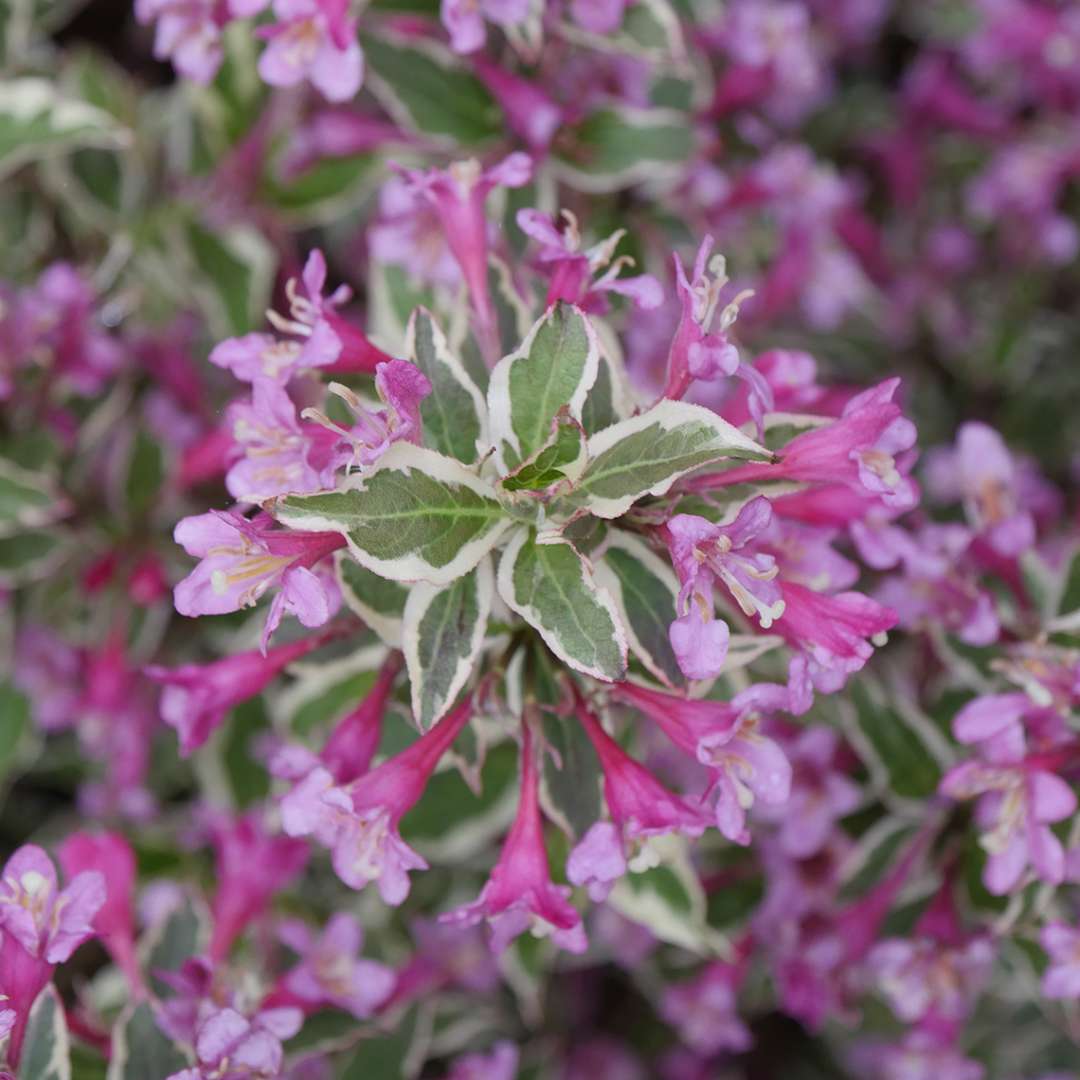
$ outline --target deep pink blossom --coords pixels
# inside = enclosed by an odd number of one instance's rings
[[[711,1056],[723,1051],[741,1052],[749,1049],[753,1042],[750,1030],[738,1016],[737,1003],[737,989],[742,977],[741,965],[715,962],[707,965],[696,978],[671,985],[664,991],[660,1003],[660,1010],[665,1019],[675,1027],[684,1043],[700,1055]]]
[[[477,900],[442,916],[442,920],[458,925],[472,925],[487,919],[491,927],[492,952],[500,953],[517,937],[526,930],[549,935],[555,945],[578,954],[586,950],[587,942],[579,913],[569,902],[570,888],[555,885],[550,878],[539,803],[539,770],[531,731],[527,722],[522,725],[521,780],[517,814],[499,858]]]
[[[280,1076],[284,1056],[282,1040],[290,1038],[299,1031],[303,1021],[302,1011],[294,1008],[266,1009],[249,1019],[234,1008],[226,1006],[208,1009],[198,1022],[194,1045],[198,1065],[172,1074],[167,1080],[242,1080],[246,1078],[271,1078]]]
[[[523,22],[529,14],[529,0],[441,0],[441,20],[450,35],[452,48],[459,53],[472,53],[483,46],[486,38],[485,19],[505,28],[513,27]]]
[[[427,862],[403,841],[398,830],[401,818],[418,801],[438,763],[472,715],[472,700],[467,698],[413,744],[346,786],[336,784],[332,773],[321,765],[311,770],[281,801],[282,823],[289,836],[315,836],[319,843],[331,850],[334,868],[341,880],[358,890],[376,880],[381,896],[388,904],[401,905],[410,890],[408,871],[427,868]]]
[[[1040,943],[1048,954],[1050,963],[1042,977],[1042,992],[1047,998],[1060,999],[1080,998],[1080,931],[1061,922],[1053,922],[1046,925],[1040,933]]]

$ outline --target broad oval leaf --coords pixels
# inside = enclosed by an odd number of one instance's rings
[[[490,560],[485,557],[474,571],[443,587],[422,583],[411,588],[404,614],[403,648],[410,679],[413,714],[422,730],[426,730],[444,715],[464,687],[474,668],[483,644],[494,595],[494,578]]]
[[[421,402],[420,409],[425,443],[436,450],[469,465],[478,457],[478,445],[486,440],[486,407],[482,394],[457,357],[451,350],[446,337],[430,313],[425,308],[416,308],[411,317],[406,331],[405,354],[428,377],[433,391]]]
[[[669,565],[636,536],[620,530],[612,530],[608,537],[603,556],[596,568],[597,579],[609,587],[622,615],[632,652],[652,675],[668,686],[680,685],[685,682],[670,642],[668,629],[676,617],[676,601],[679,589],[677,580]]]
[[[20,1075],[37,1080],[71,1080],[70,1046],[67,1025],[63,1006],[54,987],[50,983],[39,995],[31,1009],[26,1028],[20,1066]]]
[[[356,560],[373,572],[395,581],[424,581],[443,585],[470,571],[497,542],[509,524],[492,488],[460,463],[435,452],[406,443],[397,443],[387,451],[374,472],[350,477],[334,492],[283,497],[273,502],[271,512],[283,524],[296,529],[341,532]]]
[[[703,466],[728,458],[771,460],[771,453],[706,407],[666,399],[636,417],[615,424],[592,436],[588,442],[589,464],[574,490],[553,509],[565,512],[584,510],[603,518],[616,518],[625,513],[634,502],[647,495],[662,496],[677,479]]]
[[[488,391],[491,436],[504,472],[509,471],[544,447],[549,437],[552,421],[562,408],[567,407],[571,416],[580,423],[584,402],[598,374],[599,348],[595,332],[584,313],[571,305],[560,302],[551,307],[532,327],[519,349],[503,358],[493,370]]]
[[[604,681],[616,681],[625,674],[627,658],[627,638],[613,601],[607,590],[596,584],[586,563],[569,544],[563,542],[537,543],[535,531],[522,529],[512,538],[501,558],[498,576],[499,593],[507,605],[536,629],[552,652],[574,669]]]
[[[47,525],[65,514],[69,508],[68,502],[59,491],[51,473],[28,470],[5,458],[0,458],[0,536],[7,536],[24,528]]]

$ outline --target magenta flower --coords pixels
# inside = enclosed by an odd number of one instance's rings
[[[516,217],[518,228],[541,246],[537,260],[550,276],[545,305],[549,306],[562,299],[585,310],[603,313],[607,308],[605,293],[613,293],[627,297],[642,310],[656,309],[663,301],[663,290],[656,278],[648,274],[626,277],[619,276],[624,266],[633,266],[633,259],[628,256],[614,257],[614,251],[626,230],[619,230],[603,241],[583,251],[576,217],[569,210],[561,212],[566,226],[561,230],[553,217],[534,209],[520,209]]]
[[[160,703],[161,718],[178,732],[181,754],[187,755],[204,744],[232,708],[258,694],[288,665],[326,643],[336,632],[331,630],[317,637],[308,638],[277,647],[266,652],[253,651],[236,654],[204,665],[186,664],[176,668],[152,665],[143,670],[146,675],[163,686]]]
[[[329,737],[319,756],[338,784],[346,784],[367,773],[379,744],[384,716],[396,678],[403,665],[401,653],[390,653],[381,669],[374,685],[360,704],[339,722]]]
[[[1080,997],[1080,931],[1060,922],[1053,922],[1044,926],[1040,934],[1040,943],[1049,955],[1049,964],[1042,977],[1042,992],[1045,997],[1053,999],[1067,999]]]
[[[777,620],[776,629],[792,646],[805,652],[810,662],[814,685],[824,692],[832,692],[843,685],[848,675],[861,669],[873,653],[872,640],[880,644],[885,632],[897,624],[896,613],[858,592],[844,592],[831,596],[816,592],[801,585],[784,581],[780,583],[785,607],[782,617]]]
[[[315,836],[319,843],[331,850],[335,872],[349,887],[360,889],[377,880],[381,897],[387,904],[400,905],[409,893],[409,870],[428,868],[426,861],[402,841],[398,828],[401,818],[419,799],[440,760],[472,715],[472,701],[468,698],[410,746],[344,787],[336,784],[330,771],[320,766],[311,770],[281,801],[282,826],[290,836]]]
[[[335,472],[352,458],[350,453],[341,447],[341,434],[316,424],[301,425],[297,418],[295,405],[283,387],[266,379],[259,379],[253,384],[251,401],[233,403],[227,410],[226,417],[235,442],[244,455],[228,469],[225,486],[238,502],[258,505],[278,495],[317,491],[333,487]]]
[[[9,858],[0,879],[0,984],[0,993],[9,1005],[2,1012],[15,1014],[13,1019],[5,1015],[2,1025],[11,1027],[6,1056],[10,1064],[17,1067],[30,1010],[38,995],[51,980],[54,966],[69,959],[80,945],[94,934],[94,919],[106,901],[106,886],[100,870],[80,871],[61,891],[54,866],[45,852],[35,845],[24,845]]]
[[[710,770],[710,793],[714,798],[717,829],[728,839],[745,846],[750,840],[745,814],[759,798],[764,803],[783,804],[790,794],[792,769],[780,745],[760,732],[761,713],[790,708],[789,690],[774,684],[759,684],[737,696],[731,703],[681,698],[624,681],[615,686],[616,695],[655,721],[674,744]]]
[[[1037,877],[1052,884],[1060,884],[1065,875],[1065,852],[1049,825],[1070,817],[1077,809],[1077,799],[1069,785],[1054,773],[1039,767],[1038,759],[1021,759],[1011,761],[967,761],[951,769],[941,781],[941,791],[955,800],[977,798],[976,819],[982,830],[980,843],[989,855],[982,878],[988,890],[996,895],[1007,894],[1016,888],[1029,864]]]
[[[550,144],[563,120],[564,110],[538,83],[526,79],[479,55],[473,60],[475,71],[501,106],[509,128],[521,137],[533,152],[544,151]]]
[[[934,1032],[917,1028],[909,1032],[897,1043],[869,1043],[856,1048],[852,1056],[854,1065],[861,1070],[859,1075],[872,1076],[881,1080],[983,1080],[986,1072],[981,1064],[968,1058],[947,1042],[943,1042]]]
[[[761,817],[778,825],[777,840],[783,850],[792,857],[803,859],[812,857],[825,846],[838,820],[853,812],[861,802],[862,792],[857,784],[837,769],[836,760],[840,742],[835,732],[826,726],[803,729],[784,746],[792,767],[792,780],[789,798],[784,804],[762,804]]]
[[[65,873],[71,880],[84,872],[100,872],[105,886],[105,899],[93,922],[93,929],[127,978],[133,995],[138,996],[143,993],[143,982],[135,947],[134,893],[136,873],[134,852],[126,839],[118,833],[75,832],[68,836],[59,849],[58,856]]]
[[[529,16],[529,0],[441,0],[441,21],[450,35],[452,48],[459,53],[471,53],[482,47],[486,38],[485,19],[505,28],[513,27],[523,22]]]
[[[345,539],[336,533],[308,533],[274,528],[272,519],[263,513],[250,520],[234,512],[213,511],[183,519],[177,524],[173,537],[188,554],[199,558],[201,563],[175,588],[175,608],[180,614],[193,617],[234,611],[253,606],[268,589],[279,588],[268,611],[262,637],[263,655],[284,613],[293,613],[306,628],[324,625],[340,606],[340,596],[333,578],[312,569],[333,551],[345,546]]]
[[[587,942],[579,913],[569,902],[570,888],[553,884],[550,878],[539,803],[539,772],[533,738],[528,722],[522,725],[521,780],[517,813],[498,860],[476,901],[441,916],[441,921],[468,926],[487,920],[491,927],[491,949],[499,954],[520,934],[529,929],[538,936],[550,935],[554,944],[573,953],[585,952]]]
[[[293,919],[282,924],[279,933],[281,940],[300,957],[300,963],[282,978],[281,986],[292,1002],[308,1013],[327,1006],[341,1009],[361,1019],[369,1016],[387,1000],[395,988],[396,976],[392,969],[382,964],[358,957],[364,937],[361,926],[353,916],[342,911],[331,916],[322,932],[316,935],[305,922]]]
[[[253,1080],[270,1079],[281,1075],[284,1053],[281,1043],[299,1032],[303,1022],[303,1012],[294,1008],[267,1009],[249,1019],[232,1007],[214,1007],[200,1018],[196,1031],[195,1042],[196,1066],[173,1074],[166,1080],[242,1080],[249,1077]]]
[[[913,448],[916,437],[914,425],[901,414],[900,408],[892,399],[901,381],[894,377],[851,398],[839,419],[832,423],[799,434],[778,452],[778,462],[770,465],[749,464],[701,478],[689,485],[699,490],[760,481],[789,480],[805,483],[844,484],[898,509],[909,509],[917,498],[913,482],[904,474],[905,458],[898,465],[897,458]]]
[[[328,101],[338,102],[351,100],[359,90],[363,77],[364,60],[357,38],[356,18],[348,18],[348,0],[274,0],[273,9],[276,23],[260,29],[258,34],[269,42],[258,62],[259,74],[267,84],[280,87],[293,86],[307,79]]]
[[[682,1042],[699,1054],[710,1057],[722,1051],[741,1052],[749,1049],[753,1042],[750,1030],[737,1014],[737,988],[743,975],[739,965],[715,962],[709,964],[694,979],[677,983],[664,991],[660,1003],[660,1012],[678,1031]]]
[[[516,1046],[507,1040],[496,1044],[490,1051],[468,1054],[457,1059],[444,1080],[514,1080],[518,1075],[519,1052]]]
[[[221,6],[214,0],[136,0],[135,9],[136,19],[145,26],[155,22],[154,56],[160,60],[171,60],[177,72],[199,84],[210,84],[217,72],[223,60]]]
[[[488,287],[488,249],[485,204],[488,195],[496,186],[519,187],[530,181],[533,168],[532,159],[526,153],[516,152],[491,167],[484,170],[476,160],[457,161],[446,169],[413,170],[399,169],[415,193],[424,196],[440,215],[442,229],[467,285],[478,324],[478,332],[493,365],[500,350],[495,336],[495,314]]]
[[[745,298],[742,293],[729,303],[720,314],[717,329],[711,330],[721,293],[728,281],[723,256],[709,257],[714,240],[708,235],[701,243],[696,256],[691,279],[687,279],[681,260],[674,256],[676,284],[680,305],[680,319],[668,354],[668,374],[664,397],[679,399],[684,395],[693,379],[713,380],[721,375],[734,376],[740,369],[739,353],[726,337],[726,331],[736,319],[740,302]]]
[[[336,461],[361,467],[373,465],[394,442],[405,441],[420,444],[422,436],[420,402],[432,392],[431,383],[417,366],[407,361],[394,359],[376,364],[375,388],[384,405],[382,410],[371,410],[353,391],[338,383],[331,383],[328,389],[344,402],[354,417],[354,424],[349,428],[342,428],[316,409],[306,409],[304,415],[315,420],[327,431],[338,436],[341,447],[351,448],[337,453]]]
[[[907,1023],[916,1023],[930,1016],[941,1029],[950,1024],[959,1027],[970,1013],[976,996],[989,979],[996,953],[988,938],[978,937],[952,947],[926,936],[912,939],[891,938],[878,942],[866,957],[867,972],[898,1018]]]
[[[307,846],[289,838],[270,835],[256,815],[250,813],[233,818],[224,815],[211,825],[211,840],[214,847],[217,888],[211,905],[214,927],[209,950],[210,963],[216,964],[225,959],[233,943],[246,927],[261,916],[281,889],[302,871],[308,856]]]
[[[667,790],[649,771],[623,750],[603,729],[593,713],[578,694],[577,715],[600,760],[603,773],[604,797],[613,822],[595,823],[571,853],[566,864],[567,877],[575,885],[587,887],[591,898],[598,901],[605,899],[615,881],[627,872],[627,849],[642,848],[629,861],[629,868],[640,871],[650,865],[649,853],[643,847],[651,836],[677,832],[694,837],[702,835],[709,822],[707,816]]]
[[[380,189],[378,217],[366,232],[371,258],[379,263],[402,267],[417,283],[451,287],[457,287],[462,280],[462,271],[444,233],[443,220],[436,205],[404,175],[390,175]]]
[[[742,507],[734,521],[721,527],[694,515],[678,514],[665,524],[664,533],[681,586],[677,608],[679,616],[670,628],[670,640],[681,669],[689,679],[715,678],[722,669],[727,652],[728,630],[726,623],[713,617],[713,588],[717,579],[724,585],[747,616],[756,616],[765,630],[784,612],[784,601],[776,578],[778,570],[774,556],[753,551],[751,544],[772,522],[772,510],[768,499],[759,496]]]
[[[34,722],[44,732],[60,731],[71,726],[76,720],[78,704],[82,691],[81,683],[82,663],[79,652],[48,628],[31,623],[24,623],[19,629],[16,639],[13,672],[13,683],[29,698]]]

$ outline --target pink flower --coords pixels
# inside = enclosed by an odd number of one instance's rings
[[[518,1074],[519,1053],[517,1047],[507,1041],[497,1043],[488,1053],[472,1053],[457,1059],[444,1080],[515,1080]]]
[[[790,794],[791,766],[779,745],[760,732],[760,712],[790,708],[790,695],[786,688],[772,684],[760,684],[737,696],[731,703],[681,698],[626,682],[615,685],[616,695],[656,722],[672,742],[710,771],[710,791],[714,796],[717,829],[731,841],[747,846],[750,839],[745,815],[757,799],[770,804],[783,804]]]
[[[1040,943],[1049,955],[1049,964],[1042,977],[1042,992],[1045,997],[1053,999],[1080,998],[1080,931],[1060,922],[1053,922],[1043,927],[1040,934]]]
[[[800,585],[783,581],[781,587],[785,609],[775,628],[792,646],[805,652],[810,661],[814,684],[825,692],[832,692],[844,684],[848,675],[861,669],[873,653],[872,639],[876,639],[897,624],[896,613],[858,592],[843,592],[829,597]]]
[[[258,62],[259,75],[269,84],[280,87],[293,86],[307,79],[328,100],[337,102],[351,100],[359,90],[363,77],[363,55],[357,39],[356,20],[348,17],[348,0],[274,0],[273,7],[276,23],[260,29],[259,34],[269,42]]]
[[[225,959],[233,943],[246,927],[262,915],[278,892],[302,871],[308,856],[307,846],[294,840],[268,834],[256,814],[245,814],[234,818],[223,816],[211,825],[211,839],[214,847],[217,887],[211,906],[214,928],[209,950],[210,961],[215,964]]]
[[[741,966],[715,962],[707,965],[695,979],[677,983],[664,991],[660,1004],[661,1015],[678,1030],[681,1040],[698,1054],[712,1056],[722,1051],[742,1052],[749,1049],[753,1042],[751,1032],[738,1015],[736,991],[742,976]]]
[[[671,643],[684,675],[693,679],[715,678],[721,671],[726,657],[728,634],[727,625],[713,617],[713,585],[718,580],[723,583],[747,616],[756,615],[765,630],[784,612],[784,602],[776,578],[778,570],[774,556],[755,552],[751,544],[769,525],[773,516],[769,500],[759,496],[743,506],[734,521],[721,527],[694,515],[678,514],[667,522],[664,533],[681,586],[677,609],[681,613],[670,629]]]
[[[578,696],[577,715],[599,758],[603,772],[605,800],[613,823],[600,822],[593,825],[570,854],[566,866],[567,877],[575,885],[586,886],[593,900],[605,900],[613,883],[627,871],[627,849],[646,843],[650,836],[679,832],[692,837],[700,836],[708,824],[707,816],[667,790],[647,769],[632,758],[606,733],[584,701]],[[649,858],[643,850],[629,862],[633,869],[645,869]]]
[[[351,446],[351,453],[339,454],[337,459],[360,467],[373,465],[394,442],[405,441],[420,444],[422,436],[420,404],[432,391],[431,383],[417,366],[407,361],[393,359],[376,365],[375,388],[385,407],[377,411],[370,410],[353,391],[338,383],[331,383],[329,389],[342,400],[354,416],[355,423],[349,428],[340,427],[316,409],[305,409],[304,416],[314,418],[323,428],[339,437],[341,446]]]
[[[262,635],[263,655],[285,611],[295,615],[305,627],[319,627],[327,622],[341,604],[334,579],[312,569],[328,555],[346,544],[344,538],[334,533],[310,533],[276,529],[268,515],[260,514],[250,521],[236,512],[215,511],[182,519],[177,525],[173,537],[190,555],[200,558],[200,564],[175,588],[175,606],[180,614],[193,617],[237,611],[254,605],[269,588],[279,588],[270,606]]]
[[[294,1008],[267,1009],[249,1019],[232,1007],[213,1007],[199,1020],[195,1037],[196,1066],[173,1074],[166,1080],[216,1080],[220,1078],[272,1078],[280,1075],[284,1056],[281,1040],[290,1038],[300,1030],[303,1022],[303,1012]]]
[[[362,929],[354,917],[343,911],[331,916],[321,934],[316,935],[306,923],[295,919],[284,922],[279,933],[281,940],[300,957],[300,963],[283,977],[281,985],[293,1001],[309,1013],[325,1006],[343,1009],[358,1018],[369,1017],[393,992],[396,980],[395,972],[383,964],[359,958],[363,937]]]
[[[346,786],[336,785],[332,773],[320,766],[313,769],[281,800],[282,825],[290,836],[314,835],[321,845],[331,849],[334,868],[341,880],[354,889],[360,889],[377,880],[381,897],[387,904],[400,905],[409,893],[408,871],[428,868],[425,860],[403,842],[398,829],[401,818],[419,800],[437,764],[472,715],[472,700],[466,699],[413,744]]]
[[[532,159],[525,153],[515,152],[490,168],[484,169],[474,160],[455,162],[447,170],[436,169],[422,170],[399,169],[415,193],[424,197],[438,212],[446,239],[468,287],[481,338],[489,355],[489,363],[494,364],[500,348],[495,337],[495,314],[488,288],[488,249],[485,204],[488,195],[496,186],[519,187],[530,181],[533,169]]]
[[[799,434],[778,452],[778,462],[770,465],[749,464],[704,477],[689,485],[699,491],[736,484],[785,479],[805,483],[844,484],[862,493],[879,498],[885,505],[899,509],[909,509],[916,501],[916,490],[896,459],[912,448],[916,438],[915,428],[892,400],[901,380],[893,377],[855,396],[846,405],[840,418],[834,422]]]
[[[43,732],[61,731],[75,723],[81,690],[81,661],[79,652],[46,627],[25,622],[19,629],[16,639],[13,683],[29,698],[34,721]]]
[[[229,710],[261,692],[286,666],[326,643],[337,631],[330,630],[317,637],[303,639],[263,652],[255,651],[240,653],[204,665],[186,664],[176,668],[152,665],[144,669],[145,675],[164,686],[160,703],[161,717],[179,734],[181,751],[185,756],[201,746],[224,719]]]
[[[75,832],[66,838],[58,852],[60,862],[66,875],[73,879],[82,872],[100,872],[106,888],[105,900],[93,921],[94,930],[128,979],[132,992],[137,996],[143,992],[143,983],[135,948],[134,894],[136,873],[134,852],[126,839],[118,833]]]
[[[68,960],[77,948],[94,934],[94,920],[107,899],[103,875],[97,870],[80,871],[61,891],[54,865],[44,851],[35,845],[24,845],[9,858],[0,879],[0,975],[0,993],[11,1006],[4,1008],[3,1026],[10,1028],[7,1057],[10,1064],[17,1066],[30,1009],[41,991],[50,982],[54,966]]]
[[[451,38],[451,47],[458,53],[473,53],[484,45],[486,35],[484,20],[487,19],[505,28],[514,26],[523,22],[529,14],[529,0],[441,0],[441,20]]]
[[[336,471],[351,459],[351,454],[341,446],[341,434],[316,424],[301,425],[297,418],[295,405],[283,386],[266,379],[259,379],[253,384],[251,402],[235,402],[227,410],[226,417],[236,443],[244,455],[227,470],[226,481],[227,490],[239,503],[260,504],[278,495],[304,493],[332,488]]]
[[[137,20],[145,26],[156,21],[154,55],[159,60],[171,60],[178,73],[202,85],[210,84],[224,59],[221,38],[222,21],[219,17],[220,6],[213,0],[136,0],[135,11]]]
[[[476,901],[441,916],[441,921],[459,925],[473,925],[485,919],[492,925],[491,948],[494,953],[501,953],[511,941],[530,928],[535,933],[550,934],[555,945],[578,954],[586,950],[587,942],[579,913],[569,902],[570,888],[553,884],[550,877],[539,804],[539,774],[532,733],[527,722],[522,726],[521,781],[517,815],[503,846],[499,859]]]
[[[524,78],[478,55],[474,60],[475,70],[500,105],[510,129],[520,136],[532,151],[544,151],[553,139],[563,119],[564,111],[540,85]]]
[[[681,260],[674,256],[676,284],[680,305],[680,319],[668,354],[668,373],[664,396],[675,399],[682,398],[694,378],[712,380],[721,375],[734,376],[740,369],[739,354],[726,335],[726,331],[736,319],[742,295],[735,298],[721,312],[717,330],[711,330],[721,293],[728,280],[722,255],[709,260],[714,238],[708,236],[702,241],[696,256],[691,279],[687,279]]]
[[[941,791],[956,800],[977,798],[976,819],[982,830],[979,842],[989,855],[982,878],[988,890],[995,895],[1010,893],[1018,886],[1029,864],[1039,879],[1059,885],[1065,876],[1065,852],[1049,825],[1070,817],[1077,809],[1077,799],[1069,785],[1054,773],[1039,767],[1038,761],[1021,759],[1010,762],[967,761],[951,769],[941,781]]]
[[[663,300],[662,286],[651,274],[619,277],[622,267],[634,265],[631,256],[621,256],[613,261],[614,251],[626,230],[619,230],[603,241],[584,251],[580,250],[581,238],[575,216],[568,211],[561,212],[566,226],[561,230],[553,218],[534,209],[520,209],[516,216],[518,227],[528,236],[541,245],[538,260],[541,266],[549,272],[550,279],[545,305],[550,306],[560,300],[576,305],[587,311],[605,312],[607,305],[605,294],[610,292],[625,296],[644,311],[658,308]]]
[[[861,1070],[859,1075],[872,1076],[881,1080],[983,1080],[985,1072],[981,1064],[968,1058],[948,1043],[944,1043],[932,1032],[915,1028],[896,1043],[869,1043],[856,1048],[852,1063]]]
[[[439,210],[423,191],[418,189],[404,175],[390,175],[380,189],[378,217],[368,228],[367,237],[371,258],[377,262],[401,267],[416,283],[455,287],[462,281],[462,271],[449,245]]]

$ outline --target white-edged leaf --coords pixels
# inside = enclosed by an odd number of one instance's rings
[[[602,518],[616,518],[625,513],[634,502],[647,495],[662,496],[677,479],[703,466],[728,458],[770,460],[771,453],[706,407],[666,399],[636,417],[617,423],[591,436],[588,442],[589,464],[573,491],[558,502],[557,510],[574,512],[582,509]]]
[[[568,406],[564,406],[552,421],[549,436],[545,444],[500,481],[498,487],[505,492],[527,492],[550,495],[550,489],[558,484],[565,488],[579,478],[587,464],[587,449],[585,432],[581,424],[569,414]]]
[[[70,555],[73,550],[70,537],[58,530],[34,529],[24,529],[9,536],[0,536],[0,587],[11,588],[50,576]]]
[[[51,473],[26,469],[5,458],[0,458],[0,536],[6,536],[26,528],[46,525],[64,515],[69,510],[69,503],[59,491]]]
[[[664,684],[674,686],[685,682],[669,640],[669,626],[677,617],[676,607],[679,585],[672,568],[637,536],[614,528],[607,536],[603,556],[595,565],[596,579],[608,588],[616,602],[626,630],[632,652],[651,674]]]
[[[35,1080],[71,1080],[70,1045],[64,1009],[56,990],[50,983],[41,992],[32,1006],[27,1023],[20,1065],[20,1075]]]
[[[115,148],[129,145],[130,133],[105,111],[65,95],[53,80],[28,77],[0,82],[0,178],[26,163],[81,147]]]
[[[627,658],[627,638],[613,600],[607,590],[596,584],[588,566],[571,546],[563,542],[537,543],[534,531],[522,529],[512,537],[501,557],[498,574],[498,592],[508,606],[536,629],[552,652],[574,669],[605,681],[619,680],[625,673]]]
[[[337,579],[345,604],[358,615],[389,647],[400,648],[402,640],[402,618],[409,590],[399,582],[382,577],[361,565],[346,552],[339,550],[335,555],[335,567]]]
[[[167,1077],[186,1068],[189,1063],[185,1055],[158,1027],[150,1005],[145,1001],[137,1005],[126,1007],[112,1028],[109,1063],[106,1080],[146,1080],[151,1077]]]
[[[449,346],[447,338],[430,312],[423,308],[417,308],[410,318],[406,333],[405,354],[428,377],[433,391],[421,402],[420,409],[425,443],[433,449],[467,464],[474,462],[478,455],[478,445],[487,442],[487,411],[483,395]]]
[[[272,513],[280,522],[294,529],[341,532],[358,562],[379,575],[397,581],[424,581],[443,585],[470,571],[495,544],[510,523],[496,498],[494,490],[461,463],[428,449],[400,442],[391,446],[372,473],[349,476],[335,492],[287,496],[274,501]]]
[[[409,674],[414,718],[422,730],[427,730],[447,712],[467,682],[474,668],[483,644],[494,595],[494,576],[489,558],[483,558],[474,571],[444,586],[419,583],[410,590],[404,613],[403,650]]]
[[[784,639],[778,635],[732,633],[729,638],[727,653],[720,674],[726,674],[747,666],[762,656],[783,644]]]
[[[671,833],[649,839],[642,854],[650,856],[653,866],[638,873],[631,872],[617,882],[608,900],[612,907],[630,920],[646,927],[660,940],[685,948],[700,955],[717,955],[731,951],[727,939],[708,925],[705,893],[698,875],[691,862],[686,837]]]
[[[532,327],[520,347],[500,361],[492,372],[488,390],[491,436],[499,463],[505,473],[541,449],[548,439],[553,418],[565,405],[575,420],[580,421],[585,400],[597,376],[600,353],[596,335],[586,315],[576,307],[560,302],[552,306]]]

